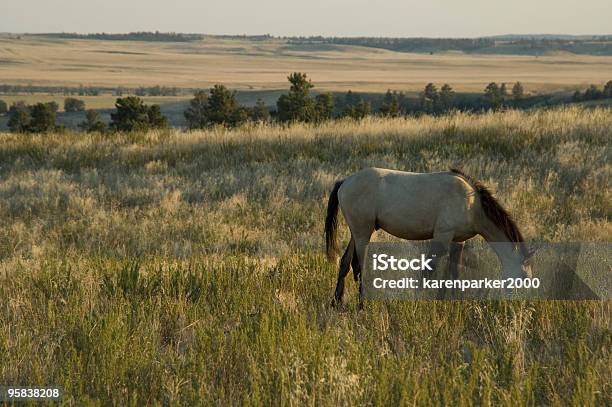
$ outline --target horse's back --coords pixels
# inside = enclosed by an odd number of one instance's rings
[[[429,239],[437,227],[448,225],[456,228],[467,229],[472,220],[472,212],[475,202],[473,187],[463,178],[452,172],[418,173],[376,168],[366,168],[346,178],[338,193],[342,210],[349,223],[373,224],[397,236],[412,239]]]
[[[443,195],[454,194],[461,198],[473,193],[473,189],[467,181],[453,172],[418,173],[372,167],[361,170],[346,178],[340,190],[340,195],[356,197],[361,196],[373,196],[370,194],[410,194],[402,197],[405,199],[417,196],[421,200],[436,199]]]

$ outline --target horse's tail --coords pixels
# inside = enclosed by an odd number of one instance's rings
[[[334,261],[338,252],[337,233],[337,226],[338,228],[337,218],[339,202],[338,197],[338,191],[344,180],[341,180],[336,182],[329,197],[327,210],[327,214],[325,222],[326,252],[327,256],[330,261]]]

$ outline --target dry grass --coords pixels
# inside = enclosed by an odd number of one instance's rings
[[[610,241],[612,236],[611,145],[612,114],[608,109],[582,110],[574,108],[552,111],[499,113],[475,116],[460,114],[447,117],[327,123],[321,126],[265,127],[103,136],[76,134],[52,135],[0,135],[0,309],[0,383],[63,385],[68,404],[226,404],[353,405],[357,404],[560,405],[603,405],[612,403],[612,337],[609,302],[372,302],[356,313],[352,283],[347,307],[337,311],[329,308],[336,271],[323,257],[322,225],[327,196],[334,180],[363,167],[371,165],[418,171],[436,171],[456,164],[493,187],[530,239],[554,241]]]
[[[363,47],[332,45],[319,46],[291,45],[279,40],[258,41],[209,39],[186,43],[164,43],[116,41],[64,40],[27,37],[17,40],[0,36],[0,75],[3,83],[60,86],[77,86],[81,84],[95,86],[172,86],[192,88],[207,88],[218,82],[235,89],[286,89],[286,74],[295,71],[308,72],[319,90],[384,92],[388,88],[407,91],[420,91],[427,82],[450,83],[459,91],[481,92],[488,82],[524,82],[528,91],[547,91],[584,87],[590,83],[602,84],[612,78],[612,57],[563,54],[536,57],[531,56],[475,55],[456,53],[444,53],[432,55],[403,53]]]

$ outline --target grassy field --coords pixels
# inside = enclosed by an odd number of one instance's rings
[[[361,405],[608,405],[612,404],[611,302],[367,302],[363,311],[356,311],[356,285],[348,283],[348,303],[339,309],[329,308],[337,269],[323,255],[323,214],[333,181],[367,165],[418,171],[441,171],[454,164],[493,187],[529,239],[551,241],[611,241],[612,235],[611,146],[612,115],[610,109],[575,109],[400,119],[333,122],[316,127],[303,125],[247,127],[182,133],[175,131],[103,136],[78,134],[36,135],[0,134],[0,373],[0,384],[62,385],[67,405],[199,405]]]
[[[287,87],[286,76],[293,71],[307,72],[320,90],[339,91],[384,92],[388,88],[406,91],[421,91],[427,82],[449,83],[460,92],[481,92],[488,82],[523,82],[529,92],[568,90],[577,87],[584,88],[591,83],[601,85],[612,78],[612,57],[560,53],[543,56],[511,55],[473,55],[455,52],[435,54],[411,54],[364,47],[325,44],[295,45],[279,39],[261,41],[212,38],[190,42],[152,42],[85,40],[66,40],[23,36],[19,39],[5,35],[0,37],[0,77],[5,84],[60,86],[107,86],[112,87],[165,86],[187,88],[207,88],[216,83],[222,83],[231,88],[242,90],[260,90],[283,89]]]

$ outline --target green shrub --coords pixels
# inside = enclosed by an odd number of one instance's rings
[[[159,105],[155,105],[149,106],[145,104],[141,98],[134,96],[130,96],[122,98],[118,98],[115,104],[116,108],[116,112],[111,114],[111,128],[118,131],[144,131],[157,128],[168,128],[168,123],[167,118],[162,115]]]
[[[231,91],[222,85],[218,84],[211,88],[209,94],[204,91],[198,91],[194,94],[194,98],[190,102],[190,107],[183,113],[190,129],[203,128],[217,124],[232,127],[239,125],[249,119],[249,110],[239,104],[235,91]]]
[[[78,127],[87,132],[104,132],[106,129],[106,124],[101,120],[100,115],[97,111],[93,109],[89,109],[86,113],[86,117],[85,121],[80,123]]]
[[[53,102],[43,103],[37,103],[33,105],[26,105],[24,102],[20,101],[13,104],[9,110],[9,117],[8,126],[11,131],[21,133],[33,132],[36,133],[46,133],[57,129],[56,118],[57,103]]]
[[[82,100],[75,98],[73,98],[69,97],[64,100],[64,110],[67,112],[77,112],[84,111],[85,109],[85,102]]]

